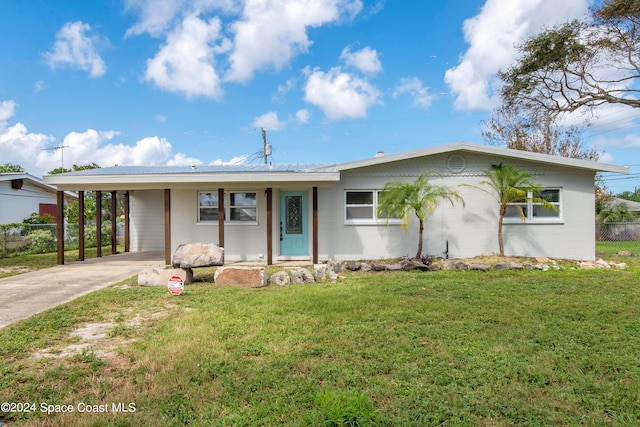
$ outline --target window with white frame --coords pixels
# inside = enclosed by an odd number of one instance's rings
[[[225,222],[252,223],[257,222],[257,192],[252,192],[239,191],[237,192],[224,192],[223,208],[225,213]],[[198,192],[198,222],[218,222],[218,192],[203,192]]]
[[[534,195],[531,191],[527,195],[527,200],[517,203],[513,203],[508,206],[505,216],[505,222],[520,223],[522,222],[520,211],[516,206],[520,206],[524,215],[525,223],[558,222],[562,220],[562,204],[561,189],[557,188],[547,188]],[[547,206],[539,200],[543,200],[548,204]],[[552,205],[555,209],[548,207],[548,205]]]
[[[378,203],[381,190],[345,190],[345,224],[387,224],[387,217],[386,213],[382,212],[378,215]],[[389,219],[389,224],[400,223],[400,219],[393,215]]]

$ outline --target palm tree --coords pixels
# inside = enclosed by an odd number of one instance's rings
[[[378,215],[385,214],[388,221],[392,217],[401,218],[403,229],[407,230],[413,213],[419,220],[419,238],[416,258],[420,259],[422,255],[424,223],[426,217],[434,212],[441,200],[447,200],[453,205],[455,201],[459,201],[464,205],[464,201],[457,192],[443,185],[432,184],[429,179],[434,173],[426,170],[419,176],[415,182],[408,182],[394,181],[386,184],[379,196],[378,207]]]
[[[477,188],[490,194],[495,198],[499,206],[498,235],[498,240],[500,256],[504,257],[503,228],[503,221],[509,206],[515,207],[523,221],[526,217],[524,212],[520,203],[526,202],[531,193],[533,202],[540,203],[547,209],[557,210],[556,207],[538,196],[543,187],[536,184],[534,179],[527,171],[521,171],[513,165],[492,165],[491,169],[482,171],[488,179],[479,182],[486,187],[480,187],[468,184],[463,185]]]

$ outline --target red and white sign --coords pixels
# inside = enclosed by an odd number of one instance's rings
[[[168,282],[168,289],[172,295],[179,295],[183,292],[184,288],[184,281],[180,276],[176,275],[172,275]]]

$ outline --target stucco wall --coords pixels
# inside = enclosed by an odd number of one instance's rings
[[[418,242],[418,222],[414,217],[407,232],[398,225],[346,225],[344,219],[344,190],[380,189],[390,180],[413,180],[424,170],[433,170],[442,175],[435,181],[457,190],[466,202],[466,208],[457,203],[453,206],[444,201],[425,224],[423,253],[443,257],[447,243],[450,257],[468,257],[498,253],[497,230],[498,213],[497,202],[488,193],[462,184],[478,185],[485,178],[481,171],[502,160],[483,155],[464,154],[465,166],[462,172],[452,173],[447,167],[448,155],[435,156],[425,159],[402,161],[380,166],[344,171],[340,182],[320,193],[320,206],[336,205],[332,211],[323,210],[320,221],[320,249],[320,257],[341,259],[394,257],[415,254]],[[594,228],[594,202],[593,173],[566,168],[545,166],[535,163],[520,162],[514,165],[533,174],[540,186],[561,188],[563,223],[545,224],[521,223],[504,225],[505,254],[517,256],[544,256],[575,259],[593,259],[595,255]]]
[[[138,190],[130,192],[130,237],[131,251],[164,251],[164,194],[162,190]]]

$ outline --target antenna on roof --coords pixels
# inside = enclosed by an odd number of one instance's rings
[[[55,146],[50,148],[44,149],[41,151],[56,151],[56,153],[59,149],[61,153],[61,169],[65,170],[64,169],[64,148],[69,148],[69,146],[66,146],[61,143],[59,146]]]

